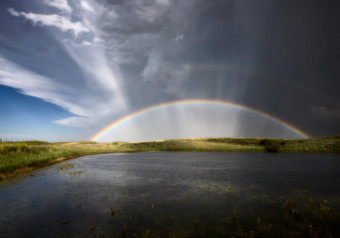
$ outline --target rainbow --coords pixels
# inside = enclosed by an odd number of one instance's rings
[[[110,131],[117,127],[134,118],[142,115],[149,112],[162,108],[179,105],[197,104],[214,105],[218,105],[230,107],[240,109],[244,111],[251,112],[263,117],[264,118],[269,119],[285,127],[303,138],[309,138],[309,135],[290,124],[275,117],[261,111],[242,105],[224,101],[217,100],[197,99],[188,99],[190,100],[185,100],[173,101],[159,104],[142,109],[126,116],[112,123],[94,135],[90,140],[94,142]]]

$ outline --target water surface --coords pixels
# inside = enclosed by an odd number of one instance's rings
[[[109,154],[85,156],[37,170],[26,175],[0,185],[0,237],[101,237],[121,237],[123,224],[129,237],[140,234],[150,228],[154,237],[163,237],[176,232],[187,235],[191,230],[208,229],[215,231],[227,230],[211,234],[227,234],[232,227],[232,210],[235,210],[244,230],[252,229],[252,224],[259,217],[270,222],[272,210],[281,209],[286,200],[293,199],[319,198],[330,206],[336,215],[339,211],[340,187],[340,159],[338,154],[252,153],[156,152],[152,153]],[[333,235],[339,231],[332,228]]]

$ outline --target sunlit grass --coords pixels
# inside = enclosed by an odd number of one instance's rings
[[[170,140],[150,142],[144,142],[132,143],[126,144],[127,147],[138,151],[261,151],[264,149],[259,144],[249,145],[242,144],[222,143],[217,142],[206,139],[179,139],[175,140]]]
[[[320,137],[308,139],[298,139],[294,140],[276,139],[254,138],[213,138],[191,139],[179,139],[159,141],[128,143],[123,146],[125,146],[136,151],[228,151],[226,152],[233,151],[256,152],[262,151],[273,152],[307,152],[320,153],[324,152],[329,153],[340,153],[340,136],[331,136],[329,137]]]
[[[37,167],[64,160],[77,157],[83,155],[103,153],[127,152],[129,150],[118,145],[112,145],[108,143],[101,143],[97,145],[93,143],[89,144],[79,143],[60,143],[34,142],[19,142],[21,143],[13,142],[0,143],[0,180],[11,176],[13,172],[19,169],[28,168],[26,169]]]
[[[230,152],[234,151],[255,152],[265,151],[272,152],[287,152],[340,153],[340,136],[332,136],[330,137],[320,137],[308,139],[293,140],[275,139],[251,138],[213,138],[191,139],[177,139],[161,141],[130,143],[124,142],[100,143],[88,141],[76,142],[67,142],[51,143],[40,141],[12,142],[0,142],[0,180],[12,175],[11,173],[20,169],[38,167],[66,159],[74,158],[83,155],[105,153],[128,152],[177,151],[223,151]]]

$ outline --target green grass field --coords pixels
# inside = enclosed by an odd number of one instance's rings
[[[161,141],[143,142],[128,143],[124,142],[102,143],[90,142],[65,142],[51,143],[40,141],[12,142],[0,142],[0,180],[12,177],[17,174],[67,159],[78,157],[84,155],[104,153],[131,152],[171,151],[218,151],[231,152],[235,151],[244,152],[260,152],[264,151],[271,152],[299,152],[322,153],[340,153],[340,136],[330,136],[328,137],[319,137],[307,139],[292,140],[276,139],[250,138],[212,138],[190,139],[178,139]]]

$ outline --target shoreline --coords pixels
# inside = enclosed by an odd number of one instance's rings
[[[286,153],[331,153],[340,154],[340,136],[331,136],[329,137],[319,137],[307,139],[288,140],[282,139],[250,138],[210,138],[161,140],[146,142],[133,142],[129,143],[125,142],[101,143],[91,142],[65,142],[51,143],[39,141],[15,142],[4,142],[0,143],[0,171],[0,182],[6,181],[34,170],[40,168],[48,166],[64,161],[69,160],[83,156],[90,155],[113,153],[159,152],[266,152],[271,153],[275,152]]]

